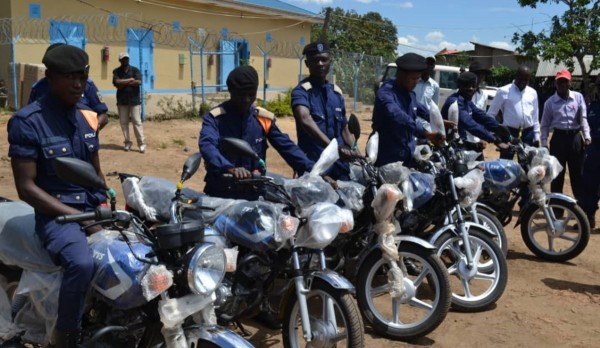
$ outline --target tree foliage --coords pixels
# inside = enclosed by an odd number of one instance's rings
[[[328,42],[333,48],[349,52],[357,52],[375,56],[382,56],[389,60],[393,59],[396,55],[397,43],[397,30],[394,24],[388,19],[383,18],[378,12],[369,12],[363,15],[359,15],[353,10],[346,11],[338,7],[336,8],[324,8],[321,13],[324,14],[330,10],[329,22],[326,34]],[[312,41],[317,41],[320,37],[323,25],[317,24],[312,26],[311,37]]]
[[[568,8],[561,16],[552,16],[550,28],[539,33],[535,33],[531,31],[513,34],[513,43],[519,45],[516,51],[535,58],[539,57],[545,60],[553,59],[557,63],[564,63],[572,70],[576,63],[581,67],[584,86],[589,90],[590,86],[590,72],[600,66],[600,58],[598,54],[600,50],[600,0],[517,0],[521,7],[537,8],[538,5],[550,3],[563,4]],[[586,67],[583,58],[587,55],[592,55],[593,59],[590,66]]]

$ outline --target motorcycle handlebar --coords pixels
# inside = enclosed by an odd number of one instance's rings
[[[82,213],[72,214],[60,216],[55,219],[56,223],[62,224],[74,222],[80,222],[84,221],[93,220],[97,221],[106,220],[112,218],[112,212],[109,207],[98,207],[95,211]]]
[[[234,174],[225,173],[221,175],[225,179],[229,181],[239,180],[237,181],[252,180],[261,179],[266,178],[260,173],[251,173],[251,177],[246,179],[237,179],[232,175]]]

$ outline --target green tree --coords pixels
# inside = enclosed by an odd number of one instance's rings
[[[388,19],[383,18],[378,12],[369,12],[363,15],[359,15],[353,10],[346,11],[339,7],[334,9],[330,8],[324,8],[321,13],[325,14],[330,11],[328,27],[326,31],[327,39],[329,43],[333,48],[349,52],[363,52],[368,55],[377,56],[382,56],[389,60],[393,59],[396,55],[397,43],[397,30],[394,24]],[[323,25],[317,24],[312,26],[311,37],[311,41],[316,41],[320,38]]]
[[[540,4],[554,3],[566,5],[567,9],[561,16],[552,16],[550,28],[539,33],[528,32],[514,33],[512,42],[520,46],[516,50],[531,57],[540,57],[545,60],[553,59],[556,63],[564,63],[572,70],[576,62],[582,70],[582,79],[588,93],[590,89],[590,72],[600,66],[600,58],[597,54],[600,50],[600,0],[517,0],[521,7],[528,7],[535,8]],[[586,67],[583,58],[587,55],[592,55],[593,59],[590,66]]]

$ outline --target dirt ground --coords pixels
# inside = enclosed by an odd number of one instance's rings
[[[528,250],[521,239],[520,231],[509,226],[507,230],[509,241],[508,263],[509,267],[509,278],[506,291],[495,307],[485,312],[469,314],[450,312],[443,323],[430,335],[412,343],[396,342],[378,337],[367,327],[366,347],[414,347],[418,346],[453,347],[598,347],[600,340],[600,252],[600,236],[597,230],[592,235],[586,250],[578,257],[568,263],[550,263],[539,260]],[[114,174],[118,171],[141,175],[151,175],[173,180],[178,179],[186,156],[197,150],[197,140],[201,121],[191,121],[145,122],[144,127],[148,148],[145,154],[138,153],[136,146],[130,153],[122,151],[122,136],[118,121],[113,119],[101,133],[101,162],[108,184],[119,192],[118,198],[122,207],[123,202],[118,179]],[[0,196],[17,199],[11,169],[5,130],[9,115],[0,115]],[[253,336],[249,339],[258,347],[282,347],[280,334],[267,330],[258,330],[249,323]],[[278,155],[270,149],[267,162],[270,171],[290,175],[291,171]],[[204,169],[188,182],[187,186],[199,190],[203,188]],[[290,134],[295,134],[293,119],[285,118],[277,121],[280,128]],[[368,122],[370,114],[360,114],[365,132],[371,128]],[[497,153],[490,149],[486,158],[497,158]],[[363,147],[365,139],[360,139]]]

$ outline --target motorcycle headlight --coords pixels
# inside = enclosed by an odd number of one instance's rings
[[[204,243],[197,246],[193,249],[185,270],[189,287],[191,291],[197,294],[207,295],[213,292],[221,282],[225,273],[226,261],[224,250],[215,244],[211,243]]]

